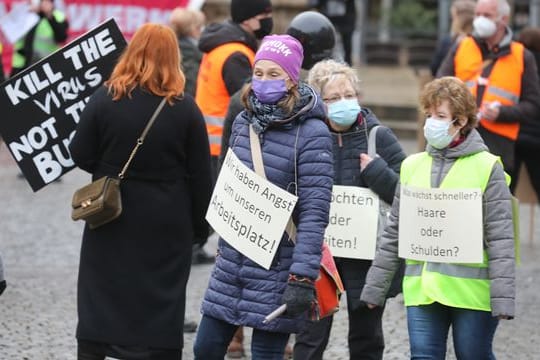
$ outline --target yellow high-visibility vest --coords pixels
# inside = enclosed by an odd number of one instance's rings
[[[443,263],[428,262],[406,259],[406,268],[403,283],[403,291],[405,306],[425,305],[437,302],[447,306],[475,310],[490,311],[490,283],[488,275],[488,253],[484,250],[482,263],[473,264]],[[480,189],[483,195],[490,178],[494,164],[501,161],[498,157],[485,151],[461,158],[454,163],[439,187],[443,189],[458,188]],[[401,168],[400,179],[402,184],[423,188],[431,188],[431,178],[432,158],[426,151],[411,156],[404,160]]]

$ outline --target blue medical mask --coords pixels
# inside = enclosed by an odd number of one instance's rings
[[[252,89],[255,95],[260,102],[266,104],[275,104],[284,97],[285,97],[288,92],[285,79],[271,80],[259,80],[252,77]]]
[[[447,147],[452,141],[454,137],[460,129],[458,129],[452,136],[448,131],[453,121],[449,122],[431,117],[427,117],[424,127],[424,135],[428,143],[435,148],[439,149],[443,149]]]
[[[357,99],[342,99],[333,103],[328,104],[328,116],[331,121],[338,125],[343,126],[349,126],[353,124],[357,119],[361,109]]]

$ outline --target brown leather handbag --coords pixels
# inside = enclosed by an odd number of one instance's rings
[[[120,186],[120,182],[123,178],[138,149],[143,143],[148,132],[167,100],[164,98],[160,103],[143,131],[123,168],[117,177],[111,176],[104,176],[81,188],[75,191],[72,200],[72,212],[71,216],[74,221],[79,220],[85,220],[90,229],[94,229],[115,219],[122,213],[122,204]]]

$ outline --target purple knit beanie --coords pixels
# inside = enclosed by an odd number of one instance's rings
[[[298,83],[301,66],[303,59],[303,48],[300,42],[295,38],[289,35],[269,35],[264,37],[260,46],[255,56],[254,62],[261,60],[269,60],[278,63],[289,76],[293,82]]]

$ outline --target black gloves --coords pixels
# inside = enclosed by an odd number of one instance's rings
[[[6,281],[4,280],[2,281],[0,281],[0,296],[3,293],[6,287]]]
[[[312,309],[316,301],[314,285],[313,281],[307,278],[294,275],[289,275],[287,287],[283,295],[282,301],[287,305],[286,314],[290,316],[296,316],[301,314],[308,310]]]

